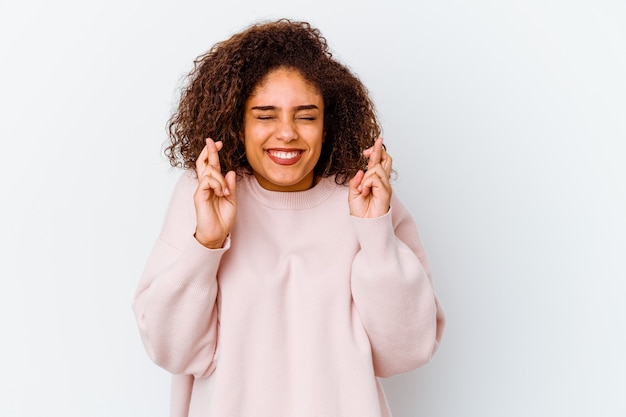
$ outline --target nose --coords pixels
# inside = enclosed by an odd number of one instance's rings
[[[297,139],[298,135],[295,124],[294,120],[291,118],[281,118],[277,127],[276,135],[277,139],[286,142],[290,142]]]

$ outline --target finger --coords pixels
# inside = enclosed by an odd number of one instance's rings
[[[228,190],[227,182],[220,172],[210,165],[207,166],[199,179],[200,183],[199,188],[206,191],[210,189],[218,196],[224,196],[230,194],[230,190]]]
[[[221,141],[215,142],[209,138],[206,140],[207,144],[207,154],[208,164],[217,169],[221,171],[219,158],[218,151],[221,149],[223,145]]]
[[[227,196],[232,196],[233,200],[235,198],[236,180],[236,173],[233,171],[229,171],[224,178],[226,183],[225,194]]]
[[[208,188],[212,189],[213,192],[216,196],[223,197],[226,195],[226,189],[227,189],[225,181],[223,177],[219,176],[220,177],[214,176],[207,176],[205,180],[205,184],[206,184]]]
[[[393,159],[392,158],[383,147],[382,151],[381,160],[381,164],[388,177],[391,175],[392,167],[392,163]]]
[[[207,165],[207,160],[208,150],[206,144],[197,158],[195,164],[197,177],[200,178],[204,171]]]
[[[349,184],[349,194],[352,195],[360,194],[360,188],[364,175],[364,171],[361,170],[360,169],[350,181]]]
[[[365,175],[362,182],[361,187],[366,188],[381,188],[387,191],[391,191],[390,176],[386,171],[381,164],[377,164],[377,165],[368,170]]]
[[[368,169],[380,162],[382,153],[382,145],[383,139],[379,137],[375,142],[373,148],[372,146],[371,151],[369,154]]]

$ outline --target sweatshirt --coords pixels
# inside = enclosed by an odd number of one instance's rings
[[[222,249],[208,249],[194,239],[196,220],[193,197],[197,184],[195,173],[189,169],[179,178],[174,190],[161,232],[149,258],[134,299],[133,308],[145,349],[155,363],[172,373],[171,417],[391,417],[379,378],[411,371],[430,360],[441,340],[445,320],[431,281],[429,265],[414,222],[407,210],[393,194],[389,212],[379,218],[365,219],[349,215],[347,186],[335,184],[334,178],[325,178],[308,191],[279,192],[263,189],[253,175],[242,175],[237,184],[237,214],[234,226]]]

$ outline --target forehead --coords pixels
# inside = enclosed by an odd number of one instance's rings
[[[283,68],[279,68],[271,71],[254,87],[248,100],[276,97],[276,98],[297,97],[304,99],[306,98],[310,100],[321,101],[322,98],[318,88],[312,83],[304,78],[300,72],[294,69]]]

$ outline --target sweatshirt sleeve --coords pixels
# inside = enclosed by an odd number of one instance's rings
[[[174,189],[161,233],[151,253],[139,283],[133,302],[133,309],[144,345],[149,356],[157,364],[174,374],[191,374],[199,377],[208,375],[213,371],[217,337],[217,311],[216,300],[218,289],[216,277],[221,257],[231,244],[228,239],[223,249],[212,250],[200,245],[193,236],[195,229],[195,210],[193,204],[193,196],[196,180],[192,172],[188,171],[181,176]]]
[[[398,199],[392,196],[392,207],[388,213],[376,219],[352,218],[360,245],[360,249],[353,262],[351,283],[354,303],[370,341],[376,376],[387,377],[413,370],[429,361],[437,349],[440,342],[445,324],[445,316],[433,288],[429,264],[414,222],[410,214]]]

